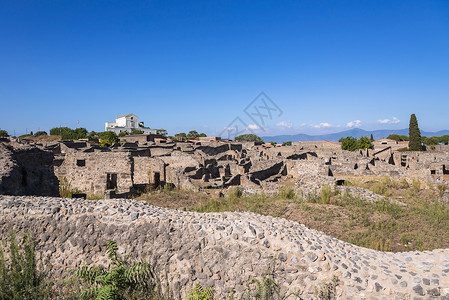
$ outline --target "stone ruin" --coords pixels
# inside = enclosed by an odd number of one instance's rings
[[[226,191],[227,187],[239,185],[247,192],[267,191],[277,192],[279,183],[292,182],[295,189],[310,192],[316,191],[324,184],[339,185],[347,178],[357,177],[386,176],[397,178],[417,178],[438,182],[447,182],[449,152],[444,147],[424,152],[395,152],[381,157],[370,151],[346,152],[333,143],[297,142],[291,146],[267,148],[253,143],[238,143],[223,141],[211,141],[162,143],[150,141],[117,144],[110,148],[101,148],[88,141],[65,141],[42,144],[24,144],[13,141],[0,142],[0,194],[25,196],[0,196],[0,238],[4,239],[12,229],[20,233],[30,232],[36,240],[36,252],[39,257],[50,256],[53,274],[60,276],[67,269],[81,264],[84,259],[91,263],[106,263],[102,247],[104,239],[115,239],[132,257],[149,259],[177,292],[176,299],[182,299],[195,284],[213,285],[218,299],[225,299],[231,287],[236,287],[236,294],[241,295],[243,283],[252,277],[262,276],[272,261],[280,275],[278,282],[286,293],[301,289],[303,299],[312,299],[314,289],[321,286],[335,275],[342,281],[337,290],[338,299],[449,299],[449,250],[436,250],[429,252],[388,253],[361,248],[330,237],[294,222],[248,213],[203,214],[162,209],[143,203],[124,199],[91,201],[47,197],[58,195],[58,179],[67,183],[73,190],[92,195],[127,195],[135,189],[168,185],[198,191]],[[376,199],[361,188],[367,199]]]
[[[167,185],[178,188],[199,191],[225,190],[230,186],[239,185],[245,190],[257,191],[262,188],[266,191],[277,191],[277,182],[288,181],[298,190],[318,189],[323,184],[341,184],[344,178],[389,176],[395,178],[416,178],[438,182],[449,181],[449,149],[443,148],[434,151],[418,152],[396,152],[390,147],[379,155],[379,149],[353,152],[343,151],[338,143],[322,142],[297,142],[289,146],[269,148],[250,142],[241,143],[217,140],[209,141],[161,143],[140,136],[136,141],[119,143],[110,148],[102,148],[88,141],[71,141],[51,142],[44,144],[25,145],[17,142],[1,143],[3,174],[0,180],[0,191],[6,194],[39,195],[58,195],[57,178],[63,181],[71,190],[90,195],[101,196],[109,190],[114,194],[125,196],[136,190]]]

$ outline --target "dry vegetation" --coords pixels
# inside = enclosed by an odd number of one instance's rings
[[[362,187],[384,196],[399,200],[408,206],[402,206],[387,200],[382,200],[371,204],[354,194],[342,193],[330,186],[323,186],[320,193],[304,195],[295,193],[291,187],[281,186],[277,197],[267,196],[262,193],[251,196],[243,196],[239,187],[232,187],[226,197],[220,197],[216,194],[198,193],[168,189],[160,191],[154,191],[144,194],[138,198],[158,206],[203,212],[248,211],[280,217],[299,222],[311,228],[322,231],[331,236],[361,246],[383,251],[397,251],[428,250],[443,248],[449,248],[449,204],[442,202],[442,196],[445,190],[446,186],[417,181],[393,180],[388,177],[365,179],[353,179],[347,181],[347,185]]]

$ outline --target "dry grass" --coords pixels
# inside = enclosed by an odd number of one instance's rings
[[[245,196],[235,192],[231,192],[225,197],[218,197],[218,192],[209,195],[202,193],[189,192],[176,190],[167,192],[157,191],[146,194],[139,198],[159,206],[203,212],[247,211],[284,218],[298,222],[337,238],[357,245],[383,251],[398,251],[429,250],[440,248],[449,248],[449,206],[441,201],[440,194],[447,188],[440,186],[435,186],[431,189],[426,183],[417,181],[392,180],[386,177],[376,179],[371,178],[352,180],[347,184],[366,188],[392,198],[400,198],[407,206],[400,206],[389,201],[380,201],[376,203],[369,203],[355,195],[347,193],[337,194],[331,186],[324,186],[320,193],[316,195],[302,195],[287,187],[280,187],[278,196],[268,196],[262,193],[251,196]]]

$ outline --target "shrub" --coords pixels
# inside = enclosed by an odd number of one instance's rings
[[[118,249],[117,244],[113,241],[109,240],[106,244],[106,252],[111,263],[107,269],[99,266],[90,267],[84,266],[79,267],[75,272],[75,276],[88,286],[80,292],[80,298],[90,298],[94,297],[97,299],[123,299],[127,295],[136,291],[145,292],[148,296],[155,295],[155,291],[157,279],[152,269],[149,264],[142,262],[137,262],[133,264],[129,264],[126,260],[119,258],[117,253]]]
[[[439,185],[438,186],[439,196],[441,197],[443,196],[445,191],[447,187],[445,185],[441,184]]]
[[[281,199],[291,199],[295,198],[295,194],[294,190],[290,187],[286,187],[284,186],[279,188],[279,195]]]
[[[331,188],[330,186],[326,184],[321,187],[320,196],[320,200],[321,204],[330,204],[331,192]]]
[[[27,299],[31,300],[38,299],[51,299],[51,283],[47,278],[46,274],[37,271],[34,253],[34,244],[27,235],[22,239],[21,246],[17,243],[15,234],[11,234],[9,240],[9,262],[5,257],[5,251],[0,247],[0,299]]]
[[[120,132],[118,135],[118,137],[122,137],[128,135],[128,132],[126,131],[122,131],[124,132]]]
[[[213,287],[208,286],[210,287],[203,288],[200,284],[196,284],[196,286],[190,292],[186,299],[189,300],[207,300],[212,299],[213,293]]]

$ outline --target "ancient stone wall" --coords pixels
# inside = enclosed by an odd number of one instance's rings
[[[0,194],[21,195],[42,195],[55,196],[59,195],[59,182],[53,171],[53,152],[45,151],[32,147],[23,146],[18,148],[15,148],[9,144],[0,142]]]
[[[36,256],[43,258],[49,257],[53,275],[64,276],[68,269],[78,266],[85,261],[89,264],[107,264],[103,246],[106,240],[112,239],[118,243],[121,253],[131,254],[131,258],[147,260],[156,267],[163,283],[167,280],[178,299],[185,298],[186,294],[197,283],[215,288],[215,299],[225,299],[232,287],[237,297],[245,290],[244,284],[252,277],[262,277],[270,265],[274,264],[275,279],[285,293],[301,290],[303,299],[312,299],[314,289],[336,276],[340,281],[337,291],[339,299],[432,299],[449,297],[449,250],[438,250],[427,252],[387,253],[362,248],[343,242],[297,223],[278,218],[247,213],[222,213],[204,214],[164,209],[139,202],[124,199],[91,201],[43,197],[26,197],[0,196],[0,237],[5,240],[11,230],[21,233],[29,232],[36,241]]]
[[[64,154],[62,165],[55,167],[55,175],[64,177],[69,185],[71,189],[78,189],[85,193],[102,195],[106,189],[113,189],[116,187],[119,192],[126,192],[133,185],[132,176],[132,158],[130,152],[104,152],[100,151],[88,152],[75,151],[77,152],[68,152]]]

